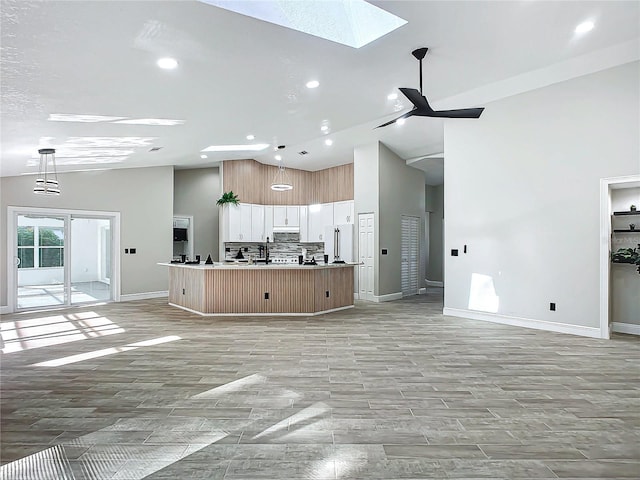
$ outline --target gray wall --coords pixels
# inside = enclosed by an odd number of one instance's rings
[[[378,142],[354,148],[354,191],[355,213],[374,213],[375,235],[374,246],[377,253],[374,259],[375,278],[374,285],[374,296],[401,293],[401,215],[408,215],[420,218],[420,232],[424,232],[425,205],[424,184],[424,175],[419,171],[411,167],[383,144]],[[426,267],[426,245],[422,234],[421,243],[419,272],[424,272]],[[388,248],[388,255],[381,255],[381,248]],[[424,278],[419,278],[420,287],[424,287]],[[356,238],[355,251],[358,259]]]
[[[218,261],[219,239],[219,208],[216,204],[217,199],[221,196],[219,167],[210,168],[174,170],[174,192],[173,209],[174,215],[193,215],[194,229],[194,254],[199,254],[204,261],[210,253],[213,260]]]
[[[379,147],[379,202],[380,206],[379,225],[379,247],[378,251],[379,259],[379,289],[377,295],[384,295],[402,292],[401,283],[401,219],[403,215],[419,217],[420,263],[417,272],[424,272],[426,265],[425,240],[423,236],[425,216],[424,176],[421,171],[406,165],[406,162],[380,142]],[[382,248],[388,248],[388,255],[379,255]],[[419,287],[425,287],[424,278],[419,278]]]
[[[4,177],[0,179],[1,226],[2,233],[0,241],[0,276],[1,280],[0,301],[3,306],[7,305],[6,281],[7,277],[7,242],[6,235],[8,206],[32,207],[121,212],[121,248],[137,247],[137,255],[125,255],[121,251],[121,294],[127,294],[166,291],[168,286],[166,267],[155,265],[171,258],[172,250],[173,182],[173,167],[156,167],[139,169],[124,169],[58,174],[62,194],[58,197],[41,196],[33,194],[34,176]]]
[[[444,185],[431,186],[427,185],[425,188],[426,204],[426,211],[430,212],[429,219],[429,244],[428,259],[426,271],[426,280],[443,282],[443,255],[444,251],[443,236],[444,200]]]
[[[595,328],[599,327],[600,178],[640,174],[640,149],[638,133],[640,129],[640,62],[628,64],[490,103],[479,120],[445,121],[445,252],[459,247],[461,255],[456,258],[445,254],[445,308],[484,311],[509,317]],[[556,302],[557,311],[550,311],[549,302]],[[465,243],[469,247],[467,255],[461,254]]]

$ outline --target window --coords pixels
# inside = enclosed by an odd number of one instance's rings
[[[19,264],[18,268],[34,268],[34,252],[35,248],[34,237],[34,227],[30,226],[18,226],[18,252]]]
[[[64,231],[63,227],[46,227],[18,226],[18,256],[20,260],[18,268],[41,268],[62,267],[64,264]]]
[[[63,263],[64,231],[62,227],[39,227],[39,268],[52,267],[62,267]]]

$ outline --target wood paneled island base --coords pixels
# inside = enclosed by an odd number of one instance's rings
[[[164,263],[169,267],[169,304],[203,315],[314,315],[354,307],[354,264],[306,266],[292,265],[189,265]]]

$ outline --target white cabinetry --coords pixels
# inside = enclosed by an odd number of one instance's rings
[[[325,227],[330,226],[334,224],[334,212],[332,203],[324,203],[326,204],[310,205],[308,209],[308,242],[321,242],[325,240]]]
[[[299,206],[273,206],[273,224],[274,228],[300,227]]]
[[[299,208],[300,238],[300,242],[304,243],[309,241],[309,227],[308,212],[309,206],[300,206]]]
[[[252,205],[240,203],[238,206],[232,205],[225,206],[223,210],[224,226],[224,242],[251,241],[252,213]]]
[[[268,237],[271,242],[274,239],[273,234],[273,206],[268,205],[264,207],[264,242]]]
[[[261,205],[251,205],[251,233],[249,241],[254,242],[262,242],[266,240],[265,233],[265,206]]]
[[[354,201],[350,201],[346,201],[336,202],[333,205],[334,213],[333,211],[334,220],[334,224],[354,224]]]

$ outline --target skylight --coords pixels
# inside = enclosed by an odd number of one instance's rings
[[[200,0],[201,2],[308,34],[355,48],[359,48],[379,38],[404,25],[407,21],[362,0],[336,0],[332,1],[320,0],[276,0],[267,2],[239,0]]]
[[[212,145],[200,151],[203,152],[215,152],[244,151],[259,151],[264,149],[268,147],[268,144],[249,144],[245,145]]]

